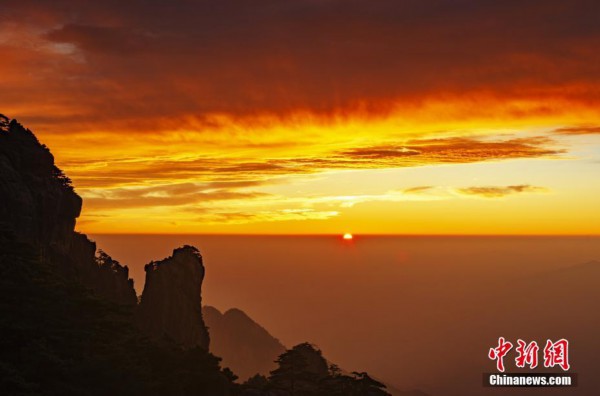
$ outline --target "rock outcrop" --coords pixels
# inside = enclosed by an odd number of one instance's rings
[[[5,395],[142,395],[146,396],[183,395],[231,396],[237,386],[232,383],[232,373],[221,371],[218,359],[202,349],[183,350],[149,340],[136,324],[137,299],[127,268],[101,251],[96,252],[96,245],[84,235],[73,231],[83,201],[74,191],[69,180],[54,164],[54,159],[46,147],[40,144],[31,132],[15,122],[0,115],[0,335],[0,388]],[[159,266],[150,282],[150,291],[163,291],[172,286],[186,291],[188,286],[198,292],[203,270],[201,262],[187,278],[168,277],[174,271]],[[189,270],[188,261],[199,263],[196,249],[186,248],[173,259],[184,264],[174,272]],[[206,335],[206,329],[201,325],[195,324],[196,331]],[[200,298],[195,299],[196,311],[200,312]],[[190,326],[183,316],[183,322],[172,326]],[[154,295],[159,301],[164,297],[159,293]]]
[[[97,252],[96,244],[88,239],[86,235],[73,231],[82,208],[82,199],[73,189],[70,179],[55,165],[54,158],[46,146],[41,144],[30,130],[0,114],[0,237],[32,245],[42,262],[50,263],[68,278],[77,280],[100,296],[114,302],[135,307],[138,301],[128,269],[102,251]],[[184,348],[199,347],[208,349],[208,333],[202,319],[200,294],[204,271],[201,256],[196,248],[188,246],[175,250],[173,256],[160,262],[152,262],[146,266],[147,278],[140,306],[137,311],[142,330],[153,338],[167,338]]]
[[[222,313],[212,306],[204,306],[202,310],[205,323],[208,327],[211,340],[210,351],[214,354],[221,357],[223,366],[228,367],[234,371],[243,381],[256,374],[267,375],[276,368],[275,359],[285,351],[285,347],[279,341],[242,311],[234,308]]]
[[[55,165],[53,156],[45,145],[41,144],[31,131],[23,127],[19,123],[0,114],[0,231],[4,237],[29,244],[35,248],[42,262],[51,262],[66,276],[76,278],[98,295],[120,304],[133,305],[137,302],[132,280],[128,276],[128,269],[115,261],[99,263],[96,257],[96,245],[84,235],[74,231],[76,220],[80,214],[82,206],[82,199],[74,190],[68,177]]]
[[[203,320],[201,306],[201,287],[205,272],[200,252],[195,247],[185,246],[174,250],[173,255],[159,262],[151,262],[145,266],[146,276],[146,281],[138,312],[141,329],[154,339],[168,339],[185,348],[199,347],[208,350],[209,344],[209,335]]]
[[[17,239],[35,243],[37,246],[51,248],[60,253],[67,253],[72,243],[75,219],[79,216],[83,201],[74,191],[68,178],[55,166],[53,156],[45,146],[41,145],[32,132],[24,128],[14,120],[10,121],[4,116],[0,114],[0,192],[2,199],[0,203],[0,224],[4,230],[9,230]]]

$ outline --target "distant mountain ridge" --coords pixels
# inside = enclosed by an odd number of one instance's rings
[[[240,309],[232,308],[222,313],[214,307],[206,305],[202,308],[204,321],[207,325],[211,340],[211,352],[222,358],[222,365],[231,369],[244,381],[251,378],[257,374],[267,376],[277,367],[276,361],[286,350],[285,346],[266,329],[256,322]],[[394,396],[430,396],[420,390],[401,391],[387,384],[387,391]],[[336,365],[322,357],[327,365]],[[352,373],[342,371],[346,376]]]
[[[268,375],[276,366],[275,361],[280,354],[284,353],[286,349],[280,341],[274,337],[265,329],[254,321],[241,310],[234,308],[230,309],[223,313],[211,306],[204,306],[202,310],[204,319],[211,337],[211,352],[221,357],[223,366],[231,368],[243,381],[256,374]]]

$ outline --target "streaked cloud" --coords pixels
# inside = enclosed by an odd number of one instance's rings
[[[516,138],[504,140],[482,140],[474,138],[458,137],[450,138],[412,140],[403,145],[393,145],[366,147],[352,149],[342,152],[341,154],[358,162],[362,159],[369,163],[395,163],[399,164],[440,163],[462,163],[517,158],[526,158],[550,156],[565,153],[562,149],[551,148],[552,141],[545,137]]]
[[[151,207],[192,205],[199,202],[205,202],[236,200],[249,200],[261,198],[269,194],[253,191],[238,191],[239,186],[245,186],[244,183],[231,183],[227,188],[211,188],[210,184],[204,185],[188,183],[172,184],[147,187],[137,187],[106,189],[84,190],[82,194],[85,200],[86,208],[91,210],[116,208],[123,209],[134,207]]]
[[[584,125],[580,126],[574,126],[559,128],[553,131],[558,134],[569,135],[581,135],[596,134],[600,134],[600,126],[592,125]]]
[[[269,157],[267,152],[264,157],[250,160],[238,157],[224,156],[220,158],[211,158],[189,154],[180,159],[151,157],[134,159],[115,159],[97,166],[90,161],[75,161],[65,163],[65,168],[79,186],[84,188],[120,186],[150,181],[154,183],[170,181],[183,181],[193,183],[259,183],[293,175],[305,175],[331,171],[397,168],[441,164],[457,164],[530,158],[558,158],[566,151],[548,138],[535,136],[526,138],[501,138],[452,137],[432,139],[414,139],[403,142],[394,142],[372,146],[363,146],[339,150],[334,147],[329,151],[322,150],[318,157],[310,154],[312,150],[296,156]],[[141,190],[132,189],[126,191],[132,195]]]
[[[436,187],[433,186],[415,186],[417,187],[413,187],[402,190],[404,194],[415,194],[417,195],[426,193],[430,191]]]
[[[212,210],[209,212],[201,213],[195,220],[207,224],[243,224],[267,222],[297,221],[310,220],[325,220],[339,215],[340,211],[320,211],[312,209],[302,208],[298,209],[264,210],[258,210],[243,212],[216,211]]]
[[[456,189],[456,191],[463,195],[474,196],[485,198],[500,198],[513,195],[527,193],[541,193],[548,192],[548,189],[542,187],[527,185],[515,185],[511,186],[492,186],[470,187]]]

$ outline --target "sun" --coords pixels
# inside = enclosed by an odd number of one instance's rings
[[[346,240],[351,240],[353,239],[353,235],[349,233],[346,233],[343,235],[343,239]]]

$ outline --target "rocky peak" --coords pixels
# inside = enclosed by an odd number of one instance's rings
[[[186,245],[173,251],[173,255],[161,261],[148,263],[145,267],[146,280],[139,308],[139,320],[141,327],[152,339],[169,339],[185,348],[201,347],[208,350],[209,342],[209,336],[203,320],[201,308],[201,288],[205,272],[200,252],[194,247]]]
[[[33,243],[38,246],[51,248],[64,254],[68,252],[72,237],[76,219],[81,212],[82,200],[74,191],[70,181],[54,163],[54,158],[46,146],[41,144],[30,130],[26,129],[14,120],[8,121],[7,117],[0,115],[0,197],[0,217],[3,228],[8,229],[14,237],[24,242]]]
[[[96,255],[96,244],[88,239],[86,235],[74,231],[82,206],[82,200],[73,189],[70,179],[55,165],[54,158],[46,146],[40,143],[33,133],[14,120],[0,114],[0,237],[27,243],[39,256],[41,261],[51,264],[65,276],[76,279],[100,296],[117,303],[135,306],[138,301],[127,268],[100,250]],[[147,279],[138,313],[144,329],[151,337],[160,338],[166,336],[185,348],[198,346],[208,349],[209,337],[202,318],[200,293],[204,272],[201,255],[195,247],[185,246],[174,251],[173,256],[158,262],[152,262],[146,266]]]
[[[55,165],[54,158],[47,147],[39,142],[35,135],[16,121],[0,114],[0,232],[3,237],[26,243],[38,252],[41,260],[54,265],[66,276],[76,278],[99,295],[117,303],[128,304],[135,304],[137,300],[127,269],[115,261],[109,268],[98,265],[96,258],[96,245],[84,235],[74,231],[76,222],[82,207],[82,200],[73,189],[70,179]]]

